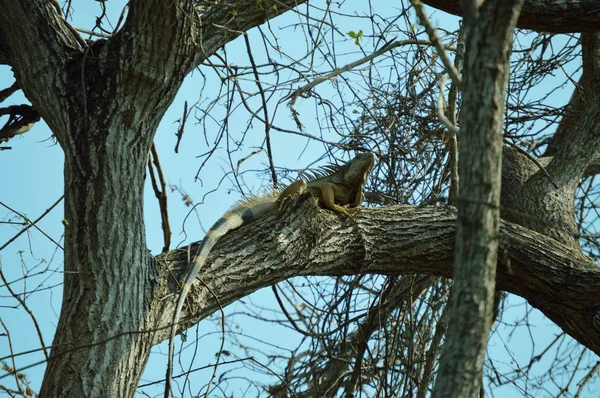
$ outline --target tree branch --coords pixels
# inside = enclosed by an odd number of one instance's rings
[[[394,206],[360,210],[355,223],[315,207],[310,201],[305,201],[295,210],[288,207],[259,221],[226,235],[215,247],[189,297],[192,307],[183,308],[183,326],[190,326],[224,306],[261,288],[297,275],[325,275],[330,276],[372,273],[391,275],[406,274],[424,274],[451,277],[456,227],[456,212],[455,208]],[[579,342],[600,355],[600,269],[579,252],[552,239],[514,224],[502,221],[500,227],[497,288],[522,296]],[[171,321],[174,299],[164,300],[165,296],[171,294],[174,298],[180,287],[175,283],[188,268],[188,257],[186,248],[164,253],[156,258],[162,263],[160,281],[170,281],[154,305],[164,305],[160,321],[161,326],[167,326]],[[156,335],[156,344],[168,337],[167,327]],[[220,300],[218,304],[212,293]],[[171,272],[179,277],[173,278]]]
[[[213,54],[224,45],[250,29],[257,26],[306,2],[306,0],[242,0],[238,1],[219,2],[218,6],[211,7],[206,13],[201,16],[202,28],[199,34],[200,39],[197,46],[197,55],[192,68],[196,67],[207,58]]]
[[[72,54],[82,50],[82,39],[56,11],[51,2],[44,0],[36,0],[19,2],[4,0],[0,0],[0,7],[3,11],[0,15],[0,47],[3,59],[13,67],[17,75],[17,79],[23,90],[36,109],[47,122],[55,133],[66,128],[67,124],[63,111],[66,107],[64,95],[65,76],[66,64],[69,58],[66,54]]]
[[[560,187],[567,187],[574,191],[576,185],[597,156],[600,150],[600,96],[597,89],[600,84],[600,35],[596,33],[585,33],[581,36],[583,72],[580,81],[571,98],[568,109],[579,111],[574,114],[568,112],[549,147],[549,151],[554,157],[546,169]],[[542,180],[541,171],[531,183],[542,185],[548,183]]]
[[[502,137],[506,92],[510,67],[510,57],[515,25],[524,0],[488,0],[484,2],[475,0],[461,2],[464,6],[465,54],[462,87],[463,91],[461,135],[459,149],[459,179],[458,219],[453,276],[453,283],[450,294],[450,309],[448,327],[432,397],[475,397],[482,387],[482,369],[493,318],[499,231],[502,164]]]
[[[519,19],[517,23],[517,27],[538,31],[559,33],[593,31],[597,31],[600,24],[600,8],[596,0],[574,0],[570,1],[556,0],[526,0],[523,6]],[[459,16],[461,15],[460,0],[421,0],[426,4],[437,9]]]

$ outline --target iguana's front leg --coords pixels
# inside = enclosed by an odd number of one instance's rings
[[[334,184],[329,183],[325,183],[320,186],[321,196],[320,194],[321,204],[326,208],[332,210],[338,213],[344,214],[350,218],[353,218],[349,210],[335,203],[335,188]]]

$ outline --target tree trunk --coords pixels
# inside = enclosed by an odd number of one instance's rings
[[[76,152],[67,154],[65,165],[65,271],[63,299],[61,313],[40,395],[44,397],[62,396],[81,397],[126,397],[134,395],[137,385],[131,382],[140,378],[153,343],[151,337],[143,333],[132,333],[148,328],[147,318],[155,284],[156,267],[146,247],[142,208],[143,202],[144,170],[148,144],[142,140],[135,140],[135,131],[124,129],[122,118],[112,117],[108,123],[98,123],[96,118],[86,126],[74,126],[73,136],[77,136],[82,144],[72,147]],[[88,104],[90,113],[101,114],[102,110],[94,104]]]
[[[138,331],[151,328],[149,317],[157,273],[156,266],[146,247],[143,213],[143,193],[146,161],[154,132],[175,91],[177,78],[162,86],[164,96],[150,96],[149,92],[156,88],[154,75],[124,68],[115,61],[122,58],[118,51],[129,52],[116,39],[114,44],[102,41],[68,62],[65,76],[66,102],[61,119],[69,121],[65,130],[56,131],[65,154],[65,273],[62,309],[49,362],[40,394],[45,397],[66,396],[128,397],[134,395],[137,383],[131,383],[141,376],[152,346],[152,336]],[[148,116],[147,109],[156,109],[156,113]]]
[[[509,74],[509,61],[515,24],[523,1],[488,0],[477,10],[474,1],[469,15],[465,15],[465,40],[466,48],[463,78],[463,120],[460,132],[458,222],[453,279],[450,300],[451,306],[448,329],[433,396],[438,397],[475,397],[479,395],[483,362],[493,313],[500,214],[500,200],[503,116],[507,83]]]
[[[166,280],[159,280],[156,263],[147,250],[143,217],[143,196],[144,174],[148,153],[159,122],[188,73],[212,53],[247,30],[304,1],[288,0],[280,2],[247,0],[210,9],[204,13],[202,23],[192,1],[182,0],[165,2],[161,0],[131,1],[127,18],[121,30],[107,40],[86,43],[46,0],[19,1],[0,1],[0,50],[3,59],[13,67],[23,91],[51,128],[65,153],[65,276],[62,309],[41,392],[42,397],[133,397],[152,346],[161,341],[156,334],[157,322],[162,322]],[[245,13],[233,13],[238,5]]]

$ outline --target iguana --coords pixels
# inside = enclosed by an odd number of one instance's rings
[[[281,208],[282,204],[290,198],[305,195],[315,197],[321,207],[352,217],[351,213],[357,210],[364,198],[362,190],[374,166],[375,157],[373,153],[368,152],[359,154],[349,162],[341,166],[335,165],[324,166],[322,170],[314,172],[306,180],[300,179],[291,184],[280,193],[276,192],[271,195],[255,198],[239,203],[228,211],[209,229],[197,250],[191,262],[185,279],[180,291],[172,320],[169,348],[166,379],[165,398],[169,396],[171,389],[171,377],[174,354],[174,340],[177,326],[185,299],[192,285],[212,248],[220,238],[230,231],[250,223],[263,216]]]

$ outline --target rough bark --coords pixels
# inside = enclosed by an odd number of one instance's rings
[[[463,77],[463,119],[461,127],[459,153],[459,172],[460,176],[458,206],[459,211],[453,279],[450,300],[451,307],[447,334],[433,393],[434,397],[476,397],[480,393],[482,368],[492,319],[495,289],[500,203],[503,115],[509,72],[509,62],[515,25],[523,1],[488,0],[478,9],[473,6],[470,14],[465,16],[465,43],[466,47]]]
[[[574,0],[570,1],[560,0],[525,0],[523,7],[517,23],[517,27],[542,32],[563,33],[574,32],[597,31],[600,24],[600,6],[596,0]],[[440,10],[456,15],[461,15],[460,0],[423,0],[423,3]]]
[[[265,286],[299,275],[326,275],[330,276],[372,273],[389,275],[408,274],[429,274],[438,276],[451,277],[456,231],[456,212],[455,208],[396,206],[362,209],[356,220],[356,224],[316,207],[307,201],[296,207],[288,206],[281,213],[273,214],[227,235],[216,245],[189,296],[188,305],[182,314],[186,326],[196,323],[218,309]],[[579,251],[540,234],[512,223],[500,221],[497,275],[497,288],[522,296],[579,342],[600,355],[600,269]],[[172,293],[178,291],[174,278],[181,278],[187,267],[188,252],[186,247],[159,255],[161,288]],[[158,302],[154,305],[163,308],[161,326],[168,326],[174,302],[166,303],[167,309]],[[156,344],[168,337],[168,328],[157,332]]]
[[[600,94],[597,89],[600,84],[600,35],[595,32],[581,34],[582,58],[583,71],[580,83],[573,95],[581,98],[577,108],[572,110],[577,121],[573,124],[570,119],[566,119],[564,129],[560,126],[559,130],[567,130],[567,134],[559,134],[556,139],[558,147],[554,146],[553,158],[546,169],[560,187],[567,187],[574,189],[588,166],[596,157],[600,143]],[[545,185],[549,185],[547,180],[539,171],[536,176],[536,180],[545,181]]]
[[[597,119],[600,112],[600,105],[597,101],[589,100],[584,103],[583,97],[585,88],[588,88],[588,93],[593,94],[593,82],[585,82],[589,75],[584,74],[580,78],[576,85],[569,102],[563,114],[562,118],[556,131],[549,141],[542,158],[549,158],[547,164],[552,157],[561,150],[573,149],[573,145],[572,136],[578,134],[583,124],[593,125],[594,121],[584,119]],[[583,178],[595,175],[600,174],[600,156],[597,152],[584,171]],[[577,143],[577,147],[588,146],[581,138]],[[588,61],[598,62],[598,58],[588,58]],[[590,34],[582,34],[584,38]]]
[[[156,268],[146,248],[143,215],[144,160],[147,152],[147,144],[142,140],[136,140],[122,130],[122,118],[110,118],[111,124],[100,126],[92,122],[78,129],[80,137],[86,137],[86,145],[78,145],[78,151],[66,157],[65,168],[65,219],[68,223],[65,233],[65,271],[63,301],[60,318],[55,335],[51,357],[46,370],[40,396],[133,396],[136,386],[130,379],[117,376],[125,373],[135,380],[140,377],[152,346],[146,336],[125,333],[144,328],[156,280]],[[121,337],[99,345],[107,336],[124,333]]]
[[[600,35],[596,33],[584,33],[581,38],[583,59],[583,74],[571,98],[567,111],[552,140],[544,157],[540,161],[546,172],[515,150],[505,150],[506,169],[503,174],[502,187],[502,218],[542,233],[574,247],[578,247],[577,229],[574,217],[574,199],[577,186],[582,177],[598,170],[598,165],[600,142],[600,96],[596,88],[600,85]]]
[[[65,153],[65,275],[62,309],[40,396],[132,397],[155,339],[151,333],[139,333],[155,326],[156,311],[151,305],[156,302],[157,268],[146,247],[142,213],[144,173],[148,152],[159,122],[180,87],[185,75],[216,50],[246,30],[302,2],[289,0],[280,2],[250,0],[228,4],[207,12],[201,21],[191,1],[130,1],[128,17],[122,29],[110,39],[87,43],[62,19],[48,1],[38,0],[21,2],[1,1],[0,26],[1,59],[11,66],[25,94],[50,127]],[[231,10],[241,6],[245,11],[232,18]]]

